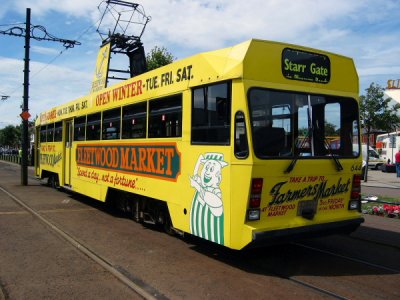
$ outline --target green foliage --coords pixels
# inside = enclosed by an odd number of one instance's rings
[[[367,136],[367,148],[369,147],[370,135],[373,130],[382,130],[386,132],[390,132],[400,125],[400,118],[397,114],[400,105],[397,105],[390,107],[389,103],[391,98],[384,99],[384,89],[377,84],[371,83],[369,88],[366,89],[366,95],[360,95],[360,117],[362,122],[362,126]],[[364,180],[366,183],[368,175],[368,168],[366,168]],[[366,162],[368,166],[369,161],[369,156],[366,156]]]
[[[400,105],[397,105],[390,107],[389,103],[391,100],[391,98],[384,99],[384,89],[377,84],[371,83],[370,87],[366,89],[366,95],[360,96],[360,115],[362,121],[362,125],[366,133],[369,135],[372,129],[377,129],[389,132],[400,126],[400,118],[396,112],[400,109]]]
[[[164,47],[160,47],[156,46],[146,55],[147,67],[148,71],[153,70],[171,63],[175,60],[174,59],[173,55]]]
[[[17,126],[9,125],[4,128],[0,130],[0,145],[5,146],[16,147],[20,144],[21,130],[19,125]]]
[[[336,128],[337,126],[331,123],[325,121],[325,135],[328,136],[334,136],[340,134]]]

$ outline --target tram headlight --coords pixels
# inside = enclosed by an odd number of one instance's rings
[[[349,203],[348,209],[351,210],[358,210],[359,208],[360,202],[357,198],[356,200],[350,200]]]
[[[256,220],[260,220],[260,210],[259,208],[257,209],[248,209],[247,212],[247,220],[252,221]]]

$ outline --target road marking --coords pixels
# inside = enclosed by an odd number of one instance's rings
[[[28,212],[24,211],[10,211],[8,212],[0,212],[0,215],[19,215],[28,214]]]

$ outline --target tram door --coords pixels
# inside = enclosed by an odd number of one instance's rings
[[[64,147],[65,151],[64,162],[64,185],[70,185],[71,183],[71,157],[72,151],[73,131],[72,120],[68,120],[66,121],[65,122],[65,132]]]

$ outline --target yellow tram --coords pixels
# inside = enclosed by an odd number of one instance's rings
[[[352,59],[343,56],[295,45],[253,39],[229,48],[199,54],[142,74],[108,87],[95,89],[88,95],[41,113],[36,123],[36,177],[49,179],[50,183],[99,200],[115,204],[137,221],[163,224],[168,232],[188,233],[234,249],[240,249],[303,236],[353,231],[363,220],[360,214],[360,181],[361,165],[360,148],[353,150],[353,144],[360,144],[358,97],[358,77]]]

